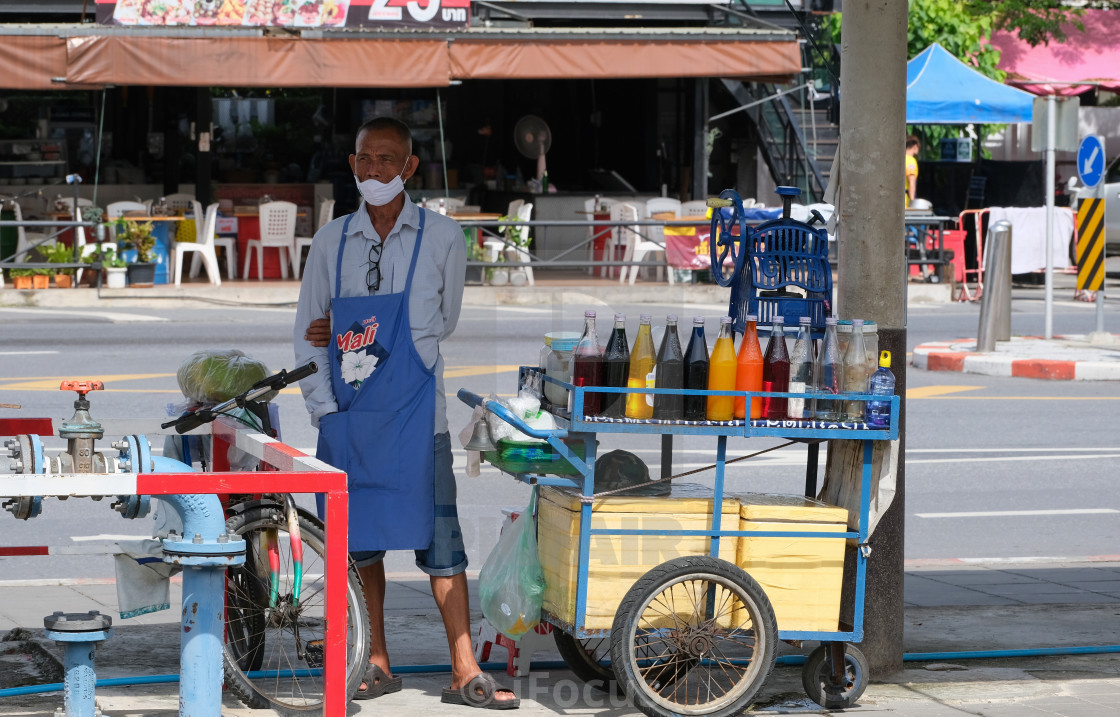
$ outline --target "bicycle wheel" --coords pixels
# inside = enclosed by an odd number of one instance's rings
[[[558,651],[565,662],[575,675],[588,684],[602,691],[614,690],[622,693],[610,664],[610,651],[609,638],[578,639],[561,629],[554,626],[553,633],[554,641]]]
[[[777,629],[773,610],[763,591],[743,570],[725,561],[704,556],[673,559],[647,572],[626,594],[616,615],[611,632],[612,669],[637,708],[650,717],[669,715],[716,715],[728,717],[746,709],[775,664]]]
[[[286,519],[281,507],[264,505],[230,517],[226,528],[246,540],[246,563],[227,571],[227,634],[224,663],[227,687],[251,708],[270,708],[282,715],[303,715],[321,712],[324,692],[323,648],[325,633],[325,540],[320,526],[301,514],[299,522],[303,552],[303,575],[299,604],[293,604],[294,568]],[[352,568],[348,570],[347,601],[347,702],[359,688],[369,654],[369,627],[367,610],[357,572]],[[272,530],[277,537],[280,562],[278,599],[275,607],[269,607],[269,569],[266,535]]]

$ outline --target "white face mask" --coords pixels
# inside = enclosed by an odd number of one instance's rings
[[[360,182],[355,175],[356,185],[365,202],[373,206],[383,206],[390,202],[404,190],[404,182],[402,178],[404,167],[401,173],[387,183],[384,183],[372,178]]]

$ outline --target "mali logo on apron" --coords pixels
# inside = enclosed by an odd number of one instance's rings
[[[336,333],[335,337],[337,352],[338,370],[343,382],[355,389],[359,388],[389,356],[389,350],[377,341],[378,320],[376,316],[371,316],[352,323],[344,333]]]

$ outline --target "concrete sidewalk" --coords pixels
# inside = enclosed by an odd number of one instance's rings
[[[919,717],[966,714],[1005,717],[1040,714],[1094,717],[1120,713],[1120,654],[1027,655],[973,659],[958,653],[1120,645],[1120,556],[1105,556],[1077,562],[913,562],[907,566],[905,600],[905,652],[918,653],[901,672],[872,682],[854,713],[882,713]],[[450,656],[427,581],[418,574],[390,576],[386,607],[390,651],[404,678],[404,691],[371,701],[351,703],[348,713],[439,716],[468,714],[467,708],[440,704],[439,692],[451,680],[448,673],[411,674],[405,665],[446,665]],[[47,669],[34,662],[35,655],[60,654],[54,644],[41,637],[42,618],[54,610],[81,611],[96,609],[115,616],[115,587],[111,581],[35,581],[0,582],[0,641],[0,688],[45,682]],[[173,589],[172,610],[123,621],[114,618],[114,636],[97,650],[98,678],[178,673],[177,594]],[[591,689],[564,669],[547,669],[516,679],[497,672],[496,679],[513,687],[522,699],[521,715],[639,714],[622,700]],[[170,717],[178,712],[177,684],[100,688],[96,696],[106,715]],[[753,710],[760,714],[831,714],[805,698],[798,666],[779,666],[763,686]],[[60,692],[0,698],[0,715],[50,717],[62,699]],[[249,717],[263,713],[247,709],[228,693],[223,708],[224,715]],[[550,645],[533,656],[536,663],[555,662],[560,657]],[[478,622],[476,579],[472,578],[472,619]],[[505,650],[495,647],[490,659],[504,661]],[[782,644],[781,655],[807,653]],[[28,627],[32,636],[12,630]]]

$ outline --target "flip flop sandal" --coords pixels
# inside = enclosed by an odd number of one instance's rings
[[[508,692],[512,694],[512,690],[499,686],[491,675],[484,673],[479,673],[461,688],[443,688],[441,702],[451,704],[457,704],[477,708],[500,710],[519,709],[520,699],[516,697],[508,700],[496,700],[495,696],[497,692]]]
[[[377,698],[383,695],[400,691],[402,687],[402,678],[398,676],[390,677],[378,666],[370,663],[365,672],[363,678],[366,687],[358,689],[352,700],[365,700]]]

